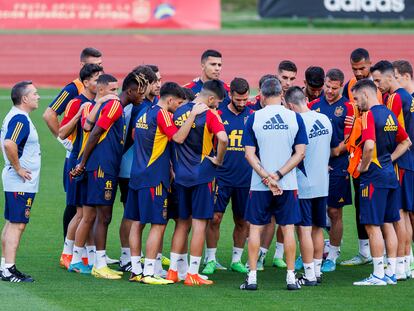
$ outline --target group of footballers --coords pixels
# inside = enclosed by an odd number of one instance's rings
[[[281,61],[276,71],[260,78],[258,96],[251,98],[249,82],[242,78],[235,77],[229,85],[220,80],[223,56],[216,50],[206,50],[201,57],[201,75],[183,87],[174,82],[162,82],[161,70],[155,65],[140,65],[127,74],[121,83],[103,69],[101,51],[86,47],[81,53],[79,78],[68,84],[49,105],[43,116],[51,132],[67,150],[63,175],[67,201],[63,219],[64,244],[59,264],[69,271],[112,280],[121,279],[124,272],[130,272],[129,281],[147,284],[164,285],[183,281],[187,286],[212,285],[211,275],[218,269],[225,269],[216,257],[222,219],[230,200],[234,219],[232,259],[229,270],[248,275],[239,289],[257,290],[257,271],[264,270],[265,258],[274,236],[277,244],[272,266],[286,269],[287,290],[296,290],[304,286],[315,286],[322,282],[322,273],[335,271],[343,233],[343,206],[352,204],[351,179],[354,186],[359,252],[354,258],[338,263],[349,266],[373,263],[373,274],[353,285],[387,285],[411,278],[414,199],[414,151],[410,148],[414,135],[414,93],[413,70],[408,61],[381,61],[372,66],[368,51],[361,47],[351,52],[350,61],[354,77],[346,83],[341,69],[306,68],[303,88],[296,85],[297,66],[289,60]],[[28,121],[14,111],[31,101],[27,94],[36,90],[29,82],[12,90],[13,112],[3,123],[1,139],[6,165],[3,174],[18,174],[22,180],[39,180],[19,159],[26,160],[24,151],[31,141]],[[15,269],[15,259],[18,242],[12,235],[19,230],[19,239],[29,218],[31,206],[37,187],[37,183],[20,196],[21,190],[6,186],[6,223],[2,235],[2,280],[14,282],[32,282],[33,278]],[[120,262],[106,256],[106,238],[118,186],[124,211],[119,231],[121,250]],[[170,218],[176,223],[171,241],[170,259],[162,255],[166,225]],[[241,260],[246,241],[248,245],[248,263],[243,264]],[[146,223],[151,227],[143,247],[142,236]],[[296,259],[296,235],[299,241],[300,255]],[[204,267],[200,274],[201,260],[205,245]],[[114,263],[120,264],[117,270],[107,266]],[[324,241],[324,229],[329,236],[329,242]],[[305,271],[300,277],[295,271]]]

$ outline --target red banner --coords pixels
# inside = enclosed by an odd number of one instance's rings
[[[134,28],[197,29],[202,30],[219,29],[221,24],[221,11],[220,0],[117,0],[64,0],[60,1],[48,0],[0,0],[0,29],[117,29]]]

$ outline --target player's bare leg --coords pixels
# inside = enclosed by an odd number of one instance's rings
[[[188,268],[188,237],[192,222],[191,218],[186,219],[175,219],[176,224],[172,238],[171,247],[170,259],[171,261],[167,276],[167,279],[177,282],[181,279],[184,279],[186,276]]]
[[[77,228],[82,218],[83,213],[81,207],[77,207],[76,213],[69,223],[67,230],[67,233],[65,239],[62,253],[60,259],[60,265],[65,268],[68,269],[72,258],[74,242]]]
[[[312,226],[299,226],[298,231],[300,245],[300,249],[304,267],[305,275],[303,279],[305,285],[316,285],[316,278],[313,259],[314,259],[314,251],[312,235]]]
[[[394,226],[398,241],[397,251],[396,258],[397,256],[396,272],[397,280],[406,280],[405,264],[405,260],[407,244],[410,244],[406,223],[407,217],[408,215],[406,211],[400,209],[400,220],[394,224]],[[389,256],[388,252],[386,256]]]
[[[410,212],[406,212],[405,215],[406,238],[405,255],[405,271],[407,275],[407,279],[412,277],[411,268],[411,245],[412,241],[413,231],[412,225],[410,219]]]
[[[342,208],[336,208],[328,207],[328,215],[330,219],[331,223],[331,227],[329,232],[330,242],[329,252],[326,260],[322,267],[322,272],[330,272],[336,270],[336,261],[340,254],[340,247],[343,234],[343,225],[342,212]]]
[[[131,220],[127,219],[128,218],[123,217],[120,224],[119,233],[121,248],[121,254],[119,262],[119,270],[124,272],[132,270],[131,269],[131,256],[129,244],[129,235],[131,227]]]
[[[396,260],[397,262],[398,245],[399,243],[395,228],[395,222],[394,225],[390,223],[385,223],[382,227],[382,232],[384,237],[387,256],[387,264],[386,275],[391,276],[396,274],[396,264],[397,266]],[[383,251],[381,255],[382,257],[383,253]]]
[[[11,223],[9,222],[7,226],[7,230],[5,233],[4,241],[5,240],[4,246],[3,253],[5,259],[6,269],[9,264],[15,265],[15,263],[17,250],[19,246],[21,238],[27,224],[21,223]]]
[[[203,271],[204,274],[212,274],[215,272],[217,264],[216,254],[218,242],[220,237],[220,225],[223,218],[223,213],[215,212],[212,219],[208,221],[206,232],[206,246],[205,263],[206,265]]]
[[[129,242],[131,257],[131,266],[132,264],[131,275],[132,281],[135,281],[133,278],[138,278],[136,281],[141,281],[142,275],[141,254],[142,244],[142,235],[141,237],[142,232],[141,225],[139,221],[131,221],[131,224],[129,238]]]
[[[249,274],[249,278],[254,276],[254,282],[252,283],[256,283],[256,279],[257,265],[259,251],[261,239],[262,234],[265,226],[257,225],[250,224],[249,232],[248,247],[248,259],[250,271]],[[249,282],[249,284],[251,283],[253,282]]]
[[[272,241],[275,234],[275,232],[276,226],[274,217],[271,217],[271,223],[268,224],[263,227],[263,230],[261,236],[261,242],[259,252],[257,268],[258,271],[264,270],[264,268],[265,258]]]
[[[319,283],[320,281],[321,275],[322,257],[323,259],[324,242],[323,229],[319,227],[313,226],[312,229],[312,238],[314,250],[313,262],[314,262],[315,275],[318,280],[319,277]]]
[[[276,237],[275,252],[273,260],[273,266],[280,268],[286,268],[286,264],[284,260],[283,259],[284,249],[283,234],[281,229],[279,225],[276,231]]]

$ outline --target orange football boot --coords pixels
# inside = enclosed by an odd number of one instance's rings
[[[166,280],[169,280],[175,282],[173,283],[178,283],[180,281],[178,277],[178,271],[175,271],[171,269],[169,269],[167,273]]]
[[[72,255],[68,254],[61,254],[60,261],[60,266],[63,268],[68,269],[72,259]]]
[[[213,284],[213,281],[209,280],[206,280],[202,278],[197,274],[190,274],[188,272],[185,281],[184,280],[184,285],[191,286],[211,285]]]

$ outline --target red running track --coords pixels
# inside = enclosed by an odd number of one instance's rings
[[[222,79],[228,82],[235,76],[244,77],[255,87],[261,75],[275,72],[278,62],[284,59],[290,59],[297,64],[299,71],[297,83],[302,84],[304,70],[311,65],[318,65],[327,69],[335,67],[344,70],[347,78],[351,76],[349,61],[349,54],[354,48],[363,47],[369,49],[373,62],[383,59],[393,60],[400,59],[414,60],[414,54],[410,46],[414,40],[414,35],[305,35],[287,34],[283,35],[0,35],[0,86],[9,86],[20,80],[31,79],[39,86],[62,86],[77,76],[79,69],[79,54],[82,48],[93,45],[104,53],[104,63],[105,71],[121,79],[126,73],[139,64],[156,64],[160,67],[164,81],[173,80],[182,84],[188,82],[200,73],[200,54],[207,48],[217,49],[223,53],[223,66]]]

